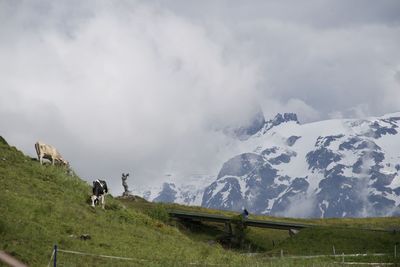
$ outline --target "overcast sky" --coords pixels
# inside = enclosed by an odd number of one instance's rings
[[[115,195],[121,192],[120,177],[121,172],[132,172],[128,182],[133,187],[163,181],[165,174],[174,173],[182,177],[192,174],[205,174],[217,170],[226,155],[224,147],[231,141],[216,129],[243,123],[261,106],[266,118],[272,117],[278,112],[296,112],[302,122],[333,118],[373,116],[400,111],[400,1],[349,0],[337,1],[189,1],[185,0],[157,1],[30,1],[0,0],[0,135],[27,154],[34,156],[34,143],[38,140],[54,145],[84,179],[89,181],[99,178],[107,178]]]

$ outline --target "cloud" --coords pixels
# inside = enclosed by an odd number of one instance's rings
[[[369,115],[379,115],[400,110],[400,105],[396,97],[400,91],[398,83],[394,83],[394,74],[398,69],[400,57],[396,50],[400,42],[400,17],[396,15],[400,10],[399,1],[387,1],[378,4],[359,1],[311,1],[306,4],[289,1],[255,1],[251,5],[245,2],[238,2],[226,9],[227,3],[192,5],[180,3],[178,7],[167,1],[160,1],[165,6],[181,14],[188,14],[206,25],[209,32],[226,45],[228,51],[240,59],[257,65],[261,81],[257,84],[262,100],[268,98],[272,104],[286,103],[290,99],[299,99],[316,110],[321,118],[328,119],[330,114],[346,111],[360,105],[366,105]],[[228,35],[226,28],[230,29]]]
[[[303,194],[298,194],[288,198],[289,203],[286,209],[283,211],[276,214],[278,216],[290,217],[295,218],[309,218],[316,214],[316,210],[315,212],[316,206],[316,197],[317,196],[313,195],[308,196]],[[301,205],[298,204],[301,203]]]
[[[137,183],[147,183],[163,179],[163,173],[176,169],[184,173],[193,172],[208,172],[213,165],[224,136],[211,130],[215,125],[236,124],[248,119],[254,108],[255,99],[253,91],[257,79],[250,66],[246,68],[223,56],[223,48],[208,37],[203,28],[163,10],[142,4],[128,5],[129,9],[103,4],[91,10],[91,14],[75,14],[80,6],[68,7],[64,17],[70,18],[70,24],[64,26],[58,18],[60,10],[55,4],[48,2],[43,7],[19,6],[8,17],[13,31],[7,34],[11,41],[1,44],[0,53],[5,60],[0,63],[4,74],[0,116],[5,135],[27,152],[33,153],[33,145],[37,138],[55,145],[87,180],[103,177],[113,180],[112,187],[118,185],[120,173],[129,171],[137,174],[132,178]],[[34,20],[34,25],[25,24]]]
[[[398,76],[400,60],[398,49],[400,33],[399,5],[397,1],[388,1],[384,4],[338,1],[313,1],[306,5],[283,1],[257,1],[251,4],[244,1],[233,4],[229,1],[180,2],[160,0],[156,2],[140,1],[4,1],[0,3],[0,70],[2,74],[0,106],[1,134],[26,152],[34,155],[33,144],[38,139],[55,145],[84,177],[89,180],[101,177],[112,179],[112,190],[122,191],[119,178],[121,172],[134,172],[130,179],[131,186],[160,181],[165,172],[181,172],[183,177],[189,173],[216,172],[228,155],[225,146],[229,141],[221,133],[213,131],[228,125],[237,125],[247,120],[260,104],[268,119],[278,112],[297,112],[302,122],[329,118],[333,114],[347,116],[348,111],[360,106],[369,114],[377,115],[400,110]]]
[[[272,119],[277,113],[290,112],[298,114],[299,116],[300,123],[304,123],[312,121],[316,121],[322,118],[321,113],[312,106],[301,99],[296,98],[291,98],[283,100],[279,100],[275,98],[265,96],[261,98],[260,97],[259,102],[264,114],[267,119]]]

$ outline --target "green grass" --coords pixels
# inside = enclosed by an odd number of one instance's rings
[[[333,253],[334,246],[336,253],[344,253],[348,254],[359,253],[393,253],[395,243],[399,242],[398,247],[400,247],[400,217],[374,218],[351,218],[313,219],[281,218],[269,216],[257,216],[251,215],[250,218],[273,221],[277,221],[292,222],[315,225],[315,227],[302,230],[294,238],[289,238],[288,231],[248,227],[247,240],[247,244],[253,247],[252,252],[267,252],[268,255],[274,255],[284,250],[285,254],[294,255],[315,255],[324,254],[328,255]],[[200,225],[190,225],[186,227],[186,235],[195,240],[202,240],[204,241],[211,240],[215,235],[224,233],[224,228],[222,224],[210,223],[203,223]],[[156,204],[159,207],[169,210],[181,210],[191,212],[198,212],[223,215],[233,217],[239,214],[233,212],[207,209],[200,207],[185,206],[174,204]],[[150,210],[155,204],[141,201],[134,202],[128,201],[125,204],[133,209],[144,210]],[[396,229],[396,231],[385,231]]]
[[[294,237],[289,237],[288,232],[270,229],[247,228],[247,234],[243,249],[225,249],[216,240],[225,234],[224,225],[216,223],[186,223],[168,218],[168,210],[175,209],[233,216],[237,213],[171,204],[150,203],[139,198],[135,201],[107,196],[106,211],[99,208],[92,209],[88,203],[91,187],[77,176],[69,176],[62,167],[43,166],[9,145],[0,138],[0,249],[5,251],[31,266],[45,266],[49,261],[54,243],[58,245],[60,249],[131,258],[135,260],[101,259],[88,255],[78,256],[61,252],[57,256],[62,266],[188,266],[189,262],[197,266],[207,266],[207,264],[220,264],[226,266],[335,266],[338,259],[327,257],[312,259],[279,258],[280,250],[284,250],[284,255],[301,255],[332,254],[333,244],[337,253],[393,253],[394,244],[400,241],[400,233],[359,230],[362,228],[396,229],[400,224],[399,218],[335,219],[298,219],[251,215],[251,218],[269,220],[308,223],[320,226],[303,230]],[[393,256],[389,255],[379,260],[394,262]],[[377,258],[351,259],[358,261],[378,260]],[[80,235],[90,235],[90,240],[82,240]]]
[[[138,210],[126,208],[122,202],[108,195],[107,200],[106,211],[100,208],[92,209],[87,202],[90,195],[90,188],[88,184],[77,177],[70,177],[61,167],[43,166],[27,157],[17,150],[4,144],[0,144],[0,182],[1,186],[0,217],[0,249],[4,250],[24,262],[28,263],[32,266],[42,266],[47,265],[54,244],[58,245],[61,249],[141,259],[141,265],[186,265],[190,262],[207,263],[226,263],[232,265],[241,265],[244,259],[240,254],[224,250],[218,243],[211,246],[202,242],[195,242],[175,228],[164,223]],[[85,256],[73,256],[60,253],[60,261],[68,258],[68,266],[75,266],[72,260],[78,261],[77,266],[98,266],[104,263],[93,263],[95,259]],[[165,220],[165,214],[161,209],[157,215],[155,207],[150,215]],[[79,238],[84,234],[90,235],[91,239],[84,241]],[[110,260],[105,260],[104,266],[110,266]]]
[[[394,244],[400,240],[400,234],[396,234],[385,232],[368,231],[352,229],[339,229],[332,227],[328,227],[326,228],[311,228],[302,230],[295,238],[289,238],[285,240],[279,245],[277,249],[270,251],[271,254],[277,254],[282,248],[288,255],[306,255],[333,254],[333,248],[337,254],[374,253],[393,253]]]

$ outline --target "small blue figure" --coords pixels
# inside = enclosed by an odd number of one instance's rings
[[[247,209],[244,209],[241,215],[242,215],[244,219],[248,219],[249,211],[248,213]]]

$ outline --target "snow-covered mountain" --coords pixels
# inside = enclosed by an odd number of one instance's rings
[[[169,176],[169,180],[158,186],[147,187],[139,188],[134,188],[133,193],[137,195],[141,196],[147,200],[156,202],[173,203],[177,203],[186,205],[201,206],[203,196],[205,188],[212,183],[215,179],[215,175],[192,175],[180,181],[173,176]]]
[[[251,213],[303,217],[349,217],[380,216],[400,214],[400,133],[398,132],[400,124],[400,112],[376,118],[356,119],[336,119],[304,124],[300,124],[294,113],[279,114],[273,119],[268,121],[257,119],[257,122],[263,121],[263,125],[257,124],[258,132],[242,130],[238,143],[241,153],[233,156],[224,163],[214,181],[201,184],[192,188],[165,184],[155,197],[149,199],[190,204],[200,204],[205,207],[238,211],[246,207]]]

